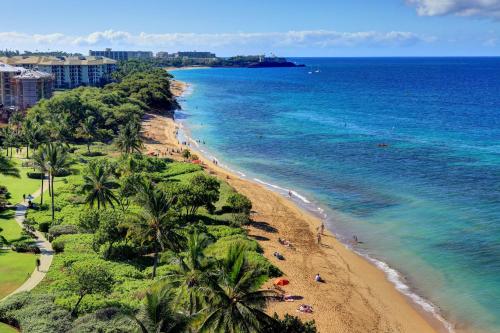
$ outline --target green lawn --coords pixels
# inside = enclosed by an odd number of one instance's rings
[[[33,271],[35,267],[36,255],[24,253],[19,253],[9,250],[0,250],[0,299],[1,299],[21,286]]]
[[[25,281],[34,270],[36,255],[24,253],[19,253],[9,250],[0,250],[0,299],[16,289]],[[33,169],[21,167],[21,160],[15,157],[14,160],[20,170],[21,178],[17,178],[0,175],[0,184],[6,186],[11,194],[10,203],[15,204],[22,201],[22,195],[33,193],[40,187],[40,180],[29,179],[26,174]],[[0,226],[3,230],[0,234],[8,241],[12,241],[21,238],[22,233],[22,229],[16,222],[14,218],[15,214],[15,208],[0,211]],[[0,332],[15,332],[9,326],[3,325],[0,328]]]
[[[14,209],[7,209],[0,212],[0,228],[4,230],[0,233],[8,242],[21,238],[21,234],[22,230],[21,228],[14,219],[15,211]]]
[[[16,333],[19,331],[14,328],[6,324],[0,322],[0,333]]]
[[[34,170],[31,168],[27,168],[21,167],[21,159],[14,157],[13,160],[17,164],[21,174],[21,178],[10,177],[2,175],[0,175],[0,184],[6,186],[11,194],[11,198],[8,200],[13,204],[17,204],[23,200],[22,195],[24,194],[28,195],[33,193],[39,188],[41,184],[41,180],[31,179],[27,177],[27,173]]]

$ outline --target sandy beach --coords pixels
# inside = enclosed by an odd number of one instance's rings
[[[291,283],[283,288],[286,293],[301,298],[292,302],[274,302],[269,304],[267,311],[271,314],[275,312],[281,315],[288,313],[298,316],[304,320],[315,320],[319,332],[360,332],[411,332],[420,333],[445,331],[439,324],[421,312],[387,280],[383,272],[365,259],[347,248],[326,230],[321,238],[321,244],[317,244],[316,235],[321,222],[318,218],[302,210],[289,199],[258,184],[241,178],[201,157],[208,172],[226,181],[238,191],[251,199],[254,212],[252,216],[253,222],[248,228],[250,237],[256,239],[264,250],[264,255],[279,268]],[[168,148],[182,149],[177,140],[176,133],[180,125],[167,115],[147,114],[143,124],[143,133],[146,139],[145,145],[147,152],[164,151]],[[175,80],[172,85],[172,92],[179,97],[187,85]],[[304,314],[297,311],[297,307],[303,303],[311,305],[315,311],[311,314]],[[277,238],[284,238],[293,245],[293,249],[279,243]],[[313,280],[316,273],[320,274],[326,282],[318,283]],[[285,260],[278,260],[272,255],[276,250],[284,256]],[[183,159],[177,154],[172,154],[173,159]],[[272,287],[272,280],[265,287]]]

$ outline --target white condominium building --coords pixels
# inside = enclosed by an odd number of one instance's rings
[[[13,57],[0,57],[0,62],[15,66],[31,69],[52,74],[54,75],[54,88],[74,88],[80,86],[100,86],[108,83],[111,79],[111,73],[116,70],[116,65],[117,61],[108,58],[96,56],[64,57],[40,56],[15,56]]]
[[[98,56],[105,57],[119,61],[125,61],[133,59],[149,59],[153,58],[153,52],[149,51],[114,51],[110,48],[107,48],[103,51],[89,50],[89,56]]]

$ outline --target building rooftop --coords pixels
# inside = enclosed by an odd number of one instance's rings
[[[108,58],[96,56],[65,57],[39,56],[16,56],[12,57],[0,57],[0,62],[12,65],[79,65],[95,65],[116,64],[116,61]]]
[[[19,72],[24,70],[24,68],[20,67],[18,67],[12,66],[2,62],[0,62],[0,72]]]
[[[47,78],[45,79],[52,78],[52,75],[48,73],[34,70],[24,70],[21,72],[22,73],[13,77],[16,79],[40,79]]]

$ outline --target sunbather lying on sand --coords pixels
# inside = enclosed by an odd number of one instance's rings
[[[305,313],[312,313],[313,311],[313,310],[312,306],[306,304],[302,304],[298,307],[297,311]]]
[[[278,252],[274,252],[273,255],[274,256],[280,260],[284,260],[284,258],[282,254]]]
[[[283,245],[287,247],[290,247],[291,249],[292,245],[289,241],[285,240],[287,239],[278,238],[278,242]]]

